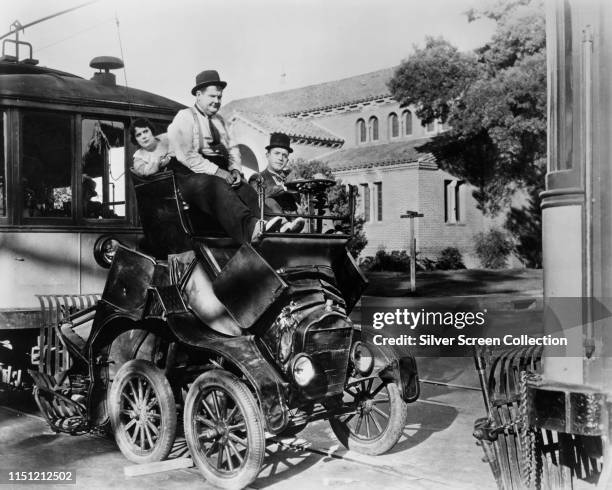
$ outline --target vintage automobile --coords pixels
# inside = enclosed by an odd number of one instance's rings
[[[366,334],[348,318],[367,283],[345,247],[352,234],[353,196],[351,189],[350,233],[343,233],[322,225],[326,219],[336,223],[339,217],[325,214],[325,189],[331,182],[324,179],[297,181],[294,186],[313,206],[302,215],[309,223],[305,234],[264,233],[260,242],[239,245],[223,234],[211,216],[204,216],[187,207],[178,194],[173,173],[165,172],[143,180],[132,175],[144,234],[140,250],[130,249],[108,236],[96,242],[96,259],[111,266],[103,293],[96,305],[76,312],[57,325],[57,333],[71,354],[72,366],[55,374],[30,371],[36,383],[35,399],[53,430],[78,434],[110,426],[117,443],[126,458],[136,463],[160,461],[169,455],[177,433],[177,419],[183,418],[185,440],[195,464],[210,483],[227,488],[243,488],[256,478],[264,458],[267,437],[296,433],[313,420],[328,419],[334,434],[346,447],[367,454],[380,455],[393,447],[401,435],[407,415],[407,404],[419,397],[419,383],[415,358],[398,356],[369,342]]]

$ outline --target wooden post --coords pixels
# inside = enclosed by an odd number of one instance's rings
[[[399,217],[404,218],[410,218],[410,232],[409,236],[410,258],[410,276],[411,292],[416,292],[416,242],[414,226],[414,218],[425,216],[415,211],[405,211],[407,212]]]

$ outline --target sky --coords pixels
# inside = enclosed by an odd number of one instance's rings
[[[228,84],[224,94],[224,102],[348,77],[397,65],[410,54],[415,44],[422,46],[426,35],[443,36],[462,50],[471,50],[484,44],[493,34],[494,24],[483,19],[469,24],[464,11],[495,0],[219,0],[100,0],[92,4],[26,29],[20,38],[33,44],[35,57],[40,64],[90,78],[94,70],[88,66],[92,58],[104,55],[120,57],[125,61],[125,70],[116,71],[118,83],[159,94],[185,104],[192,103],[191,89],[197,73],[206,69],[217,69]],[[17,19],[22,25],[86,2],[84,0],[0,0],[0,35],[9,31],[11,23]]]

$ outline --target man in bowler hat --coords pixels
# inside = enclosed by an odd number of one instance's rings
[[[196,82],[191,92],[196,97],[194,106],[179,111],[168,129],[170,147],[179,163],[170,167],[177,177],[177,183],[183,199],[216,219],[229,236],[240,243],[248,242],[257,237],[259,232],[258,219],[260,215],[257,192],[244,183],[239,149],[229,133],[224,121],[218,113],[220,108],[223,91],[227,83],[221,80],[216,70],[206,70],[196,75]],[[281,225],[281,219],[272,219],[266,225],[266,230],[271,231]]]
[[[295,213],[298,209],[297,194],[293,192],[288,191],[285,185],[288,173],[288,164],[289,156],[293,151],[290,145],[290,137],[284,133],[277,132],[270,134],[270,141],[265,154],[268,164],[266,168],[261,173],[250,176],[249,183],[256,189],[258,181],[262,182],[266,195],[265,203],[267,210],[276,213]],[[300,232],[304,225],[304,218],[297,218],[283,225],[280,231],[287,232]]]

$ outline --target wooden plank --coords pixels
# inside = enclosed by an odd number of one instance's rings
[[[516,413],[513,401],[519,393],[519,384],[517,380],[518,375],[518,360],[517,355],[520,355],[520,349],[516,349],[511,352],[507,359],[505,369],[505,380],[504,380],[506,403],[501,406],[501,417],[505,425],[509,425],[517,422]],[[521,453],[520,442],[517,434],[507,434],[507,441],[509,464],[511,471],[512,484],[515,489],[523,489],[520,467],[520,457]]]
[[[40,354],[39,370],[52,375],[69,368],[71,364],[71,359],[68,351],[64,347],[57,334],[56,327],[62,320],[77,310],[84,309],[95,306],[101,294],[91,293],[89,294],[68,294],[46,295],[36,295],[41,305],[41,309],[39,313],[41,319],[39,345]]]
[[[151,474],[185,468],[189,468],[194,466],[192,459],[184,457],[155,462],[137,465],[127,466],[124,467],[124,473],[126,477],[131,477]]]
[[[512,489],[512,479],[511,481],[508,453],[508,447],[506,441],[506,437],[502,432],[498,437],[494,443],[494,446],[497,458],[501,473],[502,488],[507,489]],[[499,407],[494,407],[492,411],[493,419],[495,425],[502,425],[503,423],[500,417]]]
[[[52,312],[53,315],[51,328],[52,336],[51,344],[54,349],[54,354],[53,366],[51,372],[53,376],[61,370],[61,351],[63,347],[57,335],[56,326],[63,316],[61,310],[62,306],[62,302],[60,300],[61,296],[57,295],[53,296],[55,306]]]
[[[522,482],[520,477],[519,456],[520,447],[517,435],[510,433],[502,435],[506,438],[507,451],[508,451],[507,455],[510,471],[510,476],[512,480],[512,489],[519,489],[523,487]],[[504,421],[504,425],[512,423],[510,412],[507,405],[503,405],[501,408],[502,418]],[[499,437],[502,437],[501,433]]]

